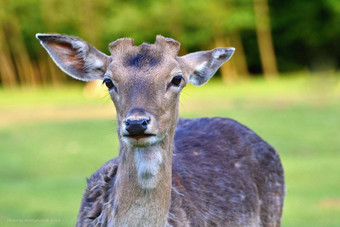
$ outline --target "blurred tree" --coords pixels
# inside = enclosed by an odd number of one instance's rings
[[[7,39],[5,29],[5,24],[4,22],[7,18],[7,16],[3,9],[1,12],[0,10],[0,75],[1,83],[6,87],[13,87],[17,84],[15,67],[11,58],[11,52],[9,47],[7,44]],[[4,2],[0,2],[0,8],[4,8],[5,7]]]
[[[339,43],[340,37],[340,1],[336,0],[301,0],[297,1],[291,0],[286,0],[284,4],[278,1],[270,0],[271,14],[273,29],[273,36],[274,42],[278,55],[278,63],[280,71],[288,71],[305,69],[314,70],[332,70],[339,69],[340,65],[340,47]]]
[[[58,84],[71,81],[75,82],[64,75],[45,54],[35,37],[35,33],[46,32],[68,34],[81,37],[104,52],[108,53],[107,43],[122,37],[134,37],[136,45],[144,41],[153,43],[156,35],[161,34],[178,40],[183,44],[180,55],[190,52],[222,46],[236,46],[236,53],[229,63],[224,65],[221,70],[222,77],[227,80],[250,73],[261,73],[261,58],[263,72],[268,75],[271,70],[275,75],[275,57],[273,49],[270,44],[269,11],[272,28],[272,39],[277,55],[278,66],[280,71],[300,70],[306,68],[313,70],[336,69],[340,68],[340,46],[337,42],[340,38],[340,0],[302,0],[298,1],[286,0],[284,4],[279,1],[265,0],[188,0],[184,1],[178,0],[161,1],[151,0],[98,0],[94,1],[82,0],[0,0],[0,83],[4,88],[18,85],[31,86],[38,84]],[[267,8],[267,13],[260,13],[263,7]],[[272,63],[265,64],[263,59],[269,59]]]
[[[269,8],[267,0],[253,0],[256,22],[256,31],[258,44],[260,53],[263,72],[266,78],[271,78],[277,76],[278,72],[276,62],[276,58],[271,33],[270,19],[269,12]]]
[[[181,50],[181,54],[185,54],[187,50],[193,51],[221,46],[230,46],[235,44],[237,49],[237,53],[231,61],[222,68],[222,76],[226,79],[234,77],[238,75],[248,75],[247,64],[239,31],[243,29],[252,29],[254,25],[253,22],[253,11],[250,4],[250,0],[246,0],[242,3],[232,0],[228,1],[216,0],[207,1],[203,0],[188,0],[186,1],[174,0],[164,2],[158,1],[140,1],[131,5],[120,3],[119,7],[113,9],[113,16],[110,23],[117,25],[109,28],[111,33],[120,36],[130,36],[135,37],[137,43],[143,40],[153,42],[155,34],[160,34],[174,38],[184,43],[186,48]]]

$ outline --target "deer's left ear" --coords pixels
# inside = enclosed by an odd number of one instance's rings
[[[109,56],[108,56],[95,48],[83,40],[76,37],[69,36],[65,35],[53,34],[36,34],[36,38],[40,40],[41,45],[45,48],[53,60],[57,65],[61,69],[66,73],[72,77],[79,80],[88,81],[96,79],[102,79],[106,71],[107,67],[109,63]]]
[[[200,86],[204,84],[215,74],[218,69],[222,64],[230,59],[234,52],[235,48],[230,47],[228,48],[217,48],[210,51],[204,51],[196,52],[179,57],[184,63],[184,67],[185,67],[184,71],[189,75],[189,82],[197,86]]]

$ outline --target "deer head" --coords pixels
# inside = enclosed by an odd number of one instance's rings
[[[117,112],[118,128],[118,136],[127,146],[138,147],[145,147],[160,143],[166,136],[173,134],[177,121],[179,96],[182,89],[189,83],[199,86],[205,84],[225,61],[229,60],[234,52],[235,48],[217,48],[210,51],[197,52],[178,57],[177,54],[180,47],[180,43],[172,39],[157,35],[155,44],[144,43],[139,46],[134,45],[133,39],[127,38],[119,39],[109,45],[111,56],[106,55],[79,38],[56,34],[37,34],[36,36],[57,65],[66,73],[76,79],[86,81],[101,79],[107,87]]]

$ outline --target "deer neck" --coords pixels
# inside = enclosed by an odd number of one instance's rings
[[[171,189],[172,157],[174,133],[174,129],[166,137],[163,141],[158,144],[147,147],[141,148],[132,147],[122,143],[119,156],[120,164],[118,169],[115,187],[114,215],[114,226],[147,226],[165,226],[169,210]]]

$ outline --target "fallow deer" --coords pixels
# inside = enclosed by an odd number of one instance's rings
[[[283,169],[278,155],[274,149],[251,130],[237,122],[226,118],[178,119],[178,104],[181,91],[189,83],[200,86],[206,83],[224,62],[230,59],[234,52],[234,48],[220,48],[188,54],[181,57],[177,56],[181,44],[173,39],[157,36],[155,44],[144,43],[137,46],[131,38],[119,39],[109,45],[111,56],[106,55],[79,38],[56,34],[36,34],[38,39],[54,61],[65,73],[76,79],[86,81],[101,79],[107,87],[117,112],[117,132],[120,144],[118,157],[109,161],[90,177],[82,201],[76,226],[247,226],[280,226],[285,190]]]

